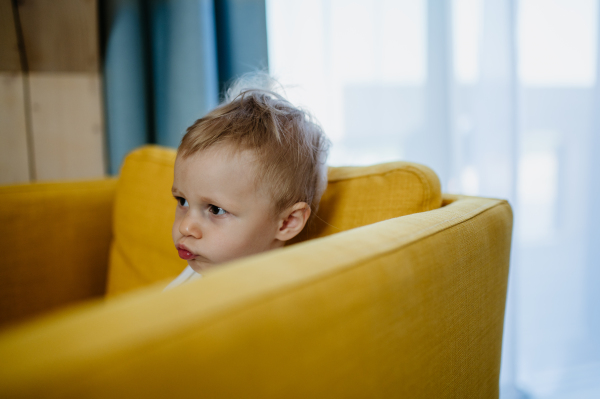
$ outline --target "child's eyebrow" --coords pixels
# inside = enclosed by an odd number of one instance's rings
[[[179,190],[175,187],[173,186],[171,191],[172,191],[173,194],[180,194]]]

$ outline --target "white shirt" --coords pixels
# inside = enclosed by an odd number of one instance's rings
[[[202,277],[202,275],[196,272],[188,265],[182,272],[182,273],[173,280],[164,290],[165,291],[181,285],[190,281],[198,279]]]

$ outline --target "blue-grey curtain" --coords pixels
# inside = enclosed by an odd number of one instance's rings
[[[146,142],[177,148],[186,127],[218,104],[220,92],[230,80],[248,71],[268,68],[265,0],[106,0],[101,2],[106,125],[109,174],[117,174],[125,154]]]

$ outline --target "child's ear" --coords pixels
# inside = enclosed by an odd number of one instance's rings
[[[301,232],[306,224],[311,213],[311,207],[305,202],[298,202],[285,210],[285,211],[280,214],[278,230],[275,237],[277,239],[284,242],[291,239]]]

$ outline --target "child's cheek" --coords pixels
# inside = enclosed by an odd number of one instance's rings
[[[236,259],[244,255],[243,251],[244,247],[243,243],[240,243],[239,238],[234,231],[232,232],[223,232],[212,236],[210,243],[206,242],[209,251],[212,252],[214,260],[221,263]]]

